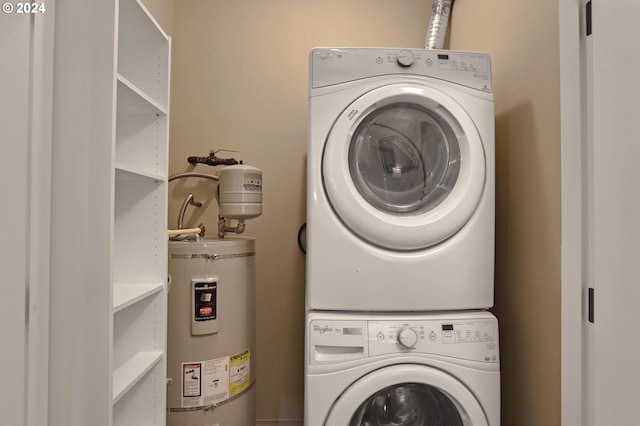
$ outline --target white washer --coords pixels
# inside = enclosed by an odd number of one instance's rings
[[[310,57],[310,113],[308,151],[307,238],[307,308],[313,310],[354,310],[383,311],[480,309],[493,306],[494,249],[494,116],[490,58],[486,54],[448,51],[357,48],[323,48],[312,50]]]
[[[430,425],[467,426],[500,426],[500,387],[498,325],[496,318],[486,311],[424,315],[376,315],[329,313],[307,313],[305,359],[305,426],[417,426]]]

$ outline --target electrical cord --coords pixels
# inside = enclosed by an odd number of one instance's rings
[[[299,247],[302,252],[302,253],[306,255],[306,244],[303,245],[302,240],[302,234],[305,233],[306,229],[306,223],[304,223],[299,229],[297,238],[298,244]]]

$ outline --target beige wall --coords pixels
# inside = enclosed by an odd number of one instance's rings
[[[535,426],[560,425],[560,131],[558,3],[554,0],[537,3],[535,8],[529,0],[489,0],[479,1],[460,0],[455,3],[451,26],[450,48],[484,51],[491,54],[493,62],[495,97],[497,166],[496,173],[496,304],[493,310],[500,320],[503,420],[504,425]]]
[[[174,15],[171,153],[171,174],[189,170],[186,158],[190,155],[204,155],[212,148],[228,148],[240,150],[237,157],[262,169],[264,174],[264,215],[247,223],[247,234],[257,237],[257,324],[257,378],[258,418],[263,419],[302,419],[303,406],[304,258],[297,246],[297,232],[305,220],[305,211],[308,53],[312,47],[328,45],[369,46],[422,46],[425,32],[425,23],[429,12],[423,1],[354,0],[306,1],[293,0],[193,1],[175,1]],[[180,181],[170,188],[170,224],[174,222],[189,181]],[[217,210],[212,206],[188,222],[194,225],[203,219],[208,229],[215,230]],[[203,197],[205,189],[197,189],[194,193]],[[198,166],[198,170],[210,170],[205,166]]]
[[[304,258],[296,246],[297,230],[305,220],[305,183],[308,51],[315,46],[385,46],[422,47],[430,8],[430,1],[404,0],[275,0],[211,1],[180,0],[168,7],[172,0],[145,0],[146,4],[158,3],[173,41],[170,174],[192,170],[185,159],[192,155],[206,155],[210,149],[228,148],[241,151],[233,155],[264,170],[264,215],[248,222],[246,234],[258,238],[257,319],[257,375],[258,417],[262,419],[301,419],[303,406]],[[559,240],[560,195],[557,0],[546,1],[548,7],[533,8],[528,0],[458,0],[455,4],[451,28],[450,48],[483,51],[492,54],[495,84],[497,145],[497,226],[496,312],[501,324],[503,387],[503,425],[560,425],[560,327]],[[180,180],[170,186],[169,224],[174,225],[180,205],[189,191],[205,201],[206,208],[187,214],[187,226],[204,222],[210,234],[215,232],[217,212],[208,181]],[[213,173],[213,168],[198,166],[195,170]]]
[[[535,7],[528,1],[485,0],[481,2],[459,1],[455,3],[452,25],[451,48],[487,51],[493,58],[496,124],[496,303],[494,311],[500,320],[503,420],[505,425],[560,425],[560,94],[558,23],[558,5],[556,1],[536,2]]]

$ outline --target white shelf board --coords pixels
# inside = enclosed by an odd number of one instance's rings
[[[169,95],[168,91],[170,70],[170,38],[164,32],[140,0],[120,1],[118,44],[118,71],[121,76],[125,76],[128,81],[135,83],[136,87],[162,105],[168,105]]]
[[[160,291],[164,288],[164,283],[138,284],[122,284],[114,283],[113,288],[113,314],[144,299]]]
[[[117,172],[119,171],[121,173],[116,173],[116,180],[120,180],[124,181],[129,180],[140,180],[151,179],[163,182],[167,180],[167,177],[153,172],[148,171],[138,167],[133,166],[119,162],[114,162],[114,166]]]
[[[148,113],[150,112],[165,115],[167,115],[167,110],[155,100],[129,80],[120,74],[117,74],[118,90],[118,113]]]
[[[162,359],[164,353],[160,351],[154,351],[152,352],[139,352],[131,358],[113,373],[113,402],[114,404]]]
[[[165,360],[160,361],[146,374],[121,398],[113,406],[113,421],[112,426],[142,426],[151,425],[158,426],[166,424],[166,403],[162,403],[166,400],[166,365]]]

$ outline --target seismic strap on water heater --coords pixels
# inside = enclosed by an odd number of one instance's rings
[[[448,22],[453,3],[454,0],[433,0],[431,17],[430,19],[425,42],[425,49],[443,49],[447,30]]]

